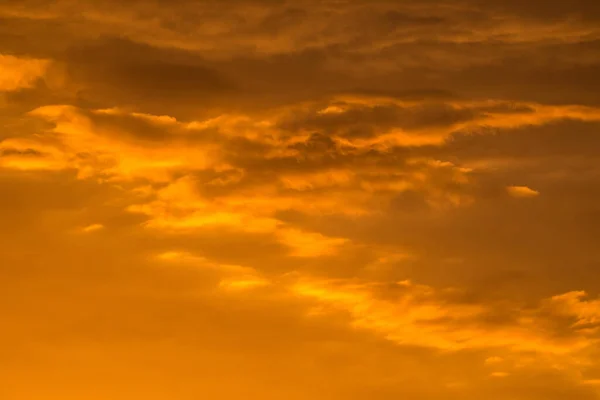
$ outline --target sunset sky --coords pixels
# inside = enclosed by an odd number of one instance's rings
[[[564,0],[0,0],[0,399],[5,400],[483,400],[600,400],[600,0]]]

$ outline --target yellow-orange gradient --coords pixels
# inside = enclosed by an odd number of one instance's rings
[[[595,0],[568,2],[534,0],[344,0],[205,0],[59,1],[7,0],[0,3],[0,364],[0,400],[181,400],[214,399],[600,400],[600,3]]]

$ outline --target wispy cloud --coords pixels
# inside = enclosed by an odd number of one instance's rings
[[[84,233],[91,233],[96,232],[100,230],[104,229],[104,225],[95,223],[97,224],[92,224],[84,227],[80,230]]]
[[[506,188],[508,189],[507,190],[510,195],[514,197],[519,197],[524,198],[535,197],[541,194],[537,191],[526,186],[510,186]]]

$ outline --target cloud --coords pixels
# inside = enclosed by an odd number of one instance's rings
[[[576,291],[554,296],[547,303],[550,308],[561,315],[574,318],[573,328],[587,332],[592,333],[600,332],[600,300],[586,300],[587,293],[583,291]]]
[[[33,87],[38,80],[44,76],[49,64],[49,60],[21,58],[10,55],[0,54],[0,91],[12,91],[29,88]]]
[[[500,363],[502,363],[504,360],[500,357],[494,356],[496,357],[490,357],[485,360],[485,364],[488,365],[492,365]]]
[[[98,231],[104,229],[104,226],[101,224],[90,224],[92,225],[85,226],[82,230],[83,233],[90,233]]]
[[[68,168],[68,165],[63,158],[61,153],[56,151],[52,146],[48,146],[32,141],[16,139],[8,139],[0,142],[0,166],[7,169],[29,171],[56,171]]]
[[[27,139],[29,148],[23,139],[13,140],[15,149],[5,142],[6,151],[42,147],[56,160],[41,165],[75,168],[83,175],[103,175],[112,179],[146,178],[162,182],[182,170],[213,170],[220,173],[228,170],[237,173],[237,182],[264,174],[267,167],[276,167],[282,172],[276,177],[289,189],[316,189],[320,186],[347,186],[358,180],[367,189],[377,188],[379,183],[370,181],[356,170],[348,171],[375,156],[386,162],[392,161],[386,154],[396,149],[445,144],[454,137],[475,133],[485,133],[485,129],[512,129],[523,126],[541,125],[566,119],[579,119],[583,121],[597,121],[600,115],[595,108],[572,106],[545,106],[532,104],[512,105],[503,102],[459,103],[444,105],[447,109],[473,116],[457,124],[443,119],[436,121],[426,114],[422,122],[410,121],[432,105],[427,102],[410,103],[389,98],[383,99],[359,97],[342,101],[334,98],[329,102],[347,110],[334,113],[336,120],[321,120],[318,107],[306,112],[303,105],[275,109],[270,117],[226,114],[213,118],[185,123],[169,116],[129,112],[116,108],[109,109],[85,110],[71,106],[46,106],[35,109],[30,115],[50,121],[56,126],[45,135]],[[382,127],[370,117],[352,117],[354,111],[362,113],[380,107],[391,110]],[[298,111],[305,113],[296,127],[287,122],[289,116]],[[368,126],[371,131],[367,136],[347,133],[362,129],[356,123]],[[409,188],[412,184],[406,180],[396,183],[398,189]],[[316,118],[313,125],[306,115]],[[27,166],[24,153],[21,164]]]
[[[506,188],[508,189],[507,190],[510,195],[514,197],[526,198],[535,197],[539,195],[539,192],[530,188],[526,186],[510,186]]]
[[[358,214],[372,211],[372,197],[384,194],[388,197],[407,190],[423,191],[431,204],[444,203],[462,203],[461,195],[447,195],[435,187],[439,178],[460,185],[467,184],[466,171],[450,163],[424,159],[404,159],[394,165],[383,150],[372,149],[361,144],[344,145],[335,141],[335,137],[297,134],[291,135],[287,131],[274,129],[272,120],[254,120],[249,116],[223,116],[213,119],[183,123],[171,117],[129,112],[118,109],[83,110],[72,106],[45,106],[33,110],[30,115],[50,122],[54,128],[26,139],[8,139],[1,143],[5,154],[3,165],[8,168],[75,169],[81,179],[92,178],[115,182],[145,180],[157,184],[172,181],[168,188],[158,189],[158,199],[129,208],[144,214],[161,215],[162,223],[157,217],[152,224],[184,227],[243,224],[249,230],[253,225],[259,230],[271,229],[277,222],[271,219],[274,213],[281,210],[300,208],[309,212]],[[188,212],[185,220],[165,213],[166,202]],[[260,134],[266,130],[273,132],[270,138]],[[373,165],[373,158],[387,164]],[[322,195],[323,189],[329,192],[327,196]]]
[[[516,305],[511,305],[508,318],[494,322],[494,314],[500,312],[499,305],[461,302],[451,299],[456,292],[452,289],[439,291],[431,287],[404,282],[388,285],[373,283],[303,279],[291,287],[293,292],[300,296],[314,299],[322,305],[349,314],[353,326],[371,331],[401,345],[421,346],[452,351],[475,349],[502,349],[519,353],[535,353],[560,357],[567,357],[595,344],[597,339],[595,331],[587,331],[566,327],[564,334],[559,331],[564,327],[554,324],[564,315],[575,318],[583,324],[596,319],[595,302],[580,301],[581,294],[558,296],[548,300],[555,309],[549,314],[545,312],[545,304],[534,310],[525,310]],[[570,308],[563,305],[571,303],[566,299],[573,299]]]
[[[46,136],[55,142],[55,150],[62,153],[64,161],[69,167],[78,169],[82,177],[103,175],[110,178],[125,179],[148,176],[160,181],[170,169],[196,166],[198,169],[214,162],[208,154],[210,150],[208,145],[203,148],[191,148],[185,144],[187,138],[181,139],[173,131],[180,127],[170,119],[163,119],[159,117],[140,115],[121,116],[104,110],[89,112],[70,106],[45,106],[32,111],[31,115],[50,121],[56,125]],[[167,147],[158,147],[167,143]]]
[[[217,71],[205,64],[199,56],[188,56],[185,52],[158,48],[123,39],[109,38],[72,47],[66,55],[67,73],[73,82],[81,85],[82,89],[97,91],[96,95],[106,95],[129,104],[145,98],[149,100],[168,97],[177,102],[186,101],[198,101],[215,94],[226,93],[233,89],[233,85]]]
[[[155,113],[169,111],[170,115],[191,117],[208,109],[253,108],[356,90],[395,93],[446,93],[465,98],[494,98],[555,104],[579,103],[598,104],[589,87],[599,85],[594,73],[599,63],[597,48],[598,26],[584,19],[594,13],[582,14],[577,7],[564,7],[576,14],[552,13],[553,18],[534,18],[530,7],[490,5],[470,0],[454,0],[432,12],[429,1],[420,5],[375,1],[366,5],[349,1],[341,8],[329,1],[316,4],[308,0],[294,5],[259,1],[239,2],[234,6],[156,2],[152,4],[133,3],[110,8],[87,3],[76,5],[61,0],[51,11],[32,1],[3,8],[2,51],[58,60],[66,68],[68,88],[78,92],[78,98],[102,107],[127,105],[141,111]],[[65,3],[81,11],[76,22],[66,10]],[[182,76],[195,88],[186,95]],[[164,79],[152,81],[155,71],[165,71]],[[200,27],[194,19],[213,21]],[[159,93],[171,93],[168,102]],[[132,69],[140,71],[139,77],[131,73]],[[100,80],[112,85],[99,85]]]
[[[206,269],[215,271],[223,274],[242,275],[252,276],[257,272],[254,269],[243,266],[231,264],[217,263],[205,257],[197,255],[184,251],[167,251],[156,255],[156,259],[160,261],[181,267],[189,267]]]
[[[278,232],[278,235],[283,243],[293,249],[292,255],[300,257],[317,257],[332,254],[342,245],[348,241],[343,238],[330,238],[318,233],[303,232],[295,229],[284,229]]]
[[[209,202],[196,193],[194,183],[186,178],[167,186],[158,192],[157,199],[147,204],[133,205],[128,209],[132,212],[146,214],[150,219],[145,223],[148,227],[174,233],[181,232],[190,232],[214,228],[224,228],[228,230],[251,233],[264,233],[273,234],[284,245],[290,248],[293,255],[301,257],[317,257],[335,252],[336,248],[347,241],[342,238],[330,238],[317,233],[306,232],[288,227],[282,222],[274,218],[273,214],[277,209],[277,204],[266,203],[267,208],[263,210],[255,208],[252,202],[234,201],[238,199],[226,198],[224,202]]]
[[[238,277],[240,278],[228,279],[222,280],[219,285],[222,288],[229,290],[240,291],[249,290],[266,286],[267,286],[271,283],[269,281],[262,278],[252,277]]]
[[[390,1],[157,0],[121,2],[5,0],[0,6],[0,184],[8,195],[0,197],[0,260],[7,326],[0,339],[8,344],[6,398],[67,398],[190,397],[285,399],[536,399],[597,399],[599,321],[598,228],[600,92],[600,10],[596,1],[557,2],[504,0]]]

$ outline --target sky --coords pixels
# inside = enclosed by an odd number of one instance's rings
[[[0,9],[0,395],[3,400],[194,400],[198,399],[381,400],[600,400],[600,3],[596,0],[226,0],[55,0],[1,0]]]

